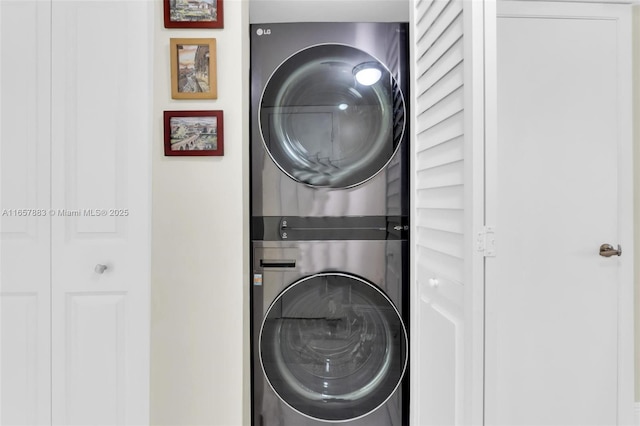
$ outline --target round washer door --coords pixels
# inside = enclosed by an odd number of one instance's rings
[[[289,406],[305,416],[325,421],[346,421],[364,416],[380,407],[390,398],[401,382],[407,364],[408,346],[406,330],[397,309],[384,293],[374,285],[358,277],[343,273],[323,273],[304,278],[291,285],[278,295],[267,311],[260,332],[260,359],[266,379],[277,395]]]
[[[302,50],[285,60],[276,70],[266,84],[260,103],[259,124],[265,148],[274,162],[286,175],[299,182],[316,187],[345,188],[352,187],[371,179],[387,165],[398,149],[405,130],[405,108],[403,96],[398,84],[387,68],[375,58],[367,53],[348,45],[322,44]],[[378,78],[364,83],[355,75],[363,69],[377,74]]]

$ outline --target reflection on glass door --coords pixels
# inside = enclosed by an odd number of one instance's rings
[[[266,379],[279,397],[293,409],[307,416],[321,420],[338,421],[362,417],[384,404],[400,384],[407,362],[407,337],[403,322],[395,306],[378,288],[358,277],[342,273],[323,273],[302,279],[285,289],[270,306],[261,328],[260,341],[260,357]]]
[[[310,47],[295,54],[278,67],[267,83],[260,104],[260,129],[268,153],[281,170],[294,180],[316,187],[345,188],[355,186],[370,179],[386,166],[398,149],[405,128],[405,107],[401,92],[395,79],[381,63],[365,52],[345,45],[327,44]]]

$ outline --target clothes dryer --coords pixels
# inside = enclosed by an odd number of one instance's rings
[[[318,426],[330,423],[343,423],[350,426],[395,426],[408,425],[408,382],[406,371],[408,358],[406,277],[407,271],[403,255],[407,249],[407,240],[399,238],[393,240],[289,241],[253,241],[252,330],[252,424],[256,426]]]
[[[408,92],[408,40],[406,23],[276,23],[278,24],[251,24],[251,190],[252,214],[253,218],[292,216],[301,217],[389,216],[406,216],[408,212],[408,114],[406,101]]]
[[[252,421],[254,426],[316,426],[339,422],[353,426],[408,426],[408,382],[406,373],[408,353],[408,157],[407,64],[408,48],[407,23],[280,23],[251,25],[251,212],[252,282],[251,286],[252,390]]]

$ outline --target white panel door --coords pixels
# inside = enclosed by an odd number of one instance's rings
[[[632,374],[630,337],[632,272],[632,221],[630,103],[630,10],[627,6],[531,2],[498,2],[497,45],[497,108],[498,136],[495,155],[488,157],[487,170],[497,172],[488,179],[487,222],[496,226],[496,257],[486,260],[486,425],[609,425],[630,423]],[[622,247],[622,256],[601,257],[598,250],[603,242]]]
[[[1,184],[0,217],[1,242],[0,262],[0,425],[39,425],[50,424],[50,226],[48,214],[50,200],[49,169],[50,133],[49,129],[50,79],[49,43],[50,35],[50,6],[47,2],[20,0],[12,1],[4,0],[0,2],[0,177]]]
[[[56,210],[56,217],[52,219],[52,310],[53,424],[76,425],[138,425],[148,423],[150,211],[150,144],[151,79],[151,1],[53,1],[52,10],[52,101],[52,208]]]

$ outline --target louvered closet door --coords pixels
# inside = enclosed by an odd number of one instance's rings
[[[463,178],[464,163],[463,138],[464,125],[463,106],[463,20],[462,1],[417,1],[414,15],[416,100],[415,125],[417,134],[415,163],[416,173],[414,222],[418,233],[414,234],[417,289],[413,303],[416,314],[412,337],[414,344],[412,370],[414,385],[412,399],[414,423],[421,425],[452,425],[461,422],[463,417],[463,388],[465,377],[462,370],[464,355],[462,342],[464,337],[463,238],[464,191]]]
[[[48,212],[50,199],[49,170],[50,133],[49,129],[50,71],[49,50],[50,28],[50,6],[47,2],[20,0],[10,1],[4,0],[0,2],[0,182],[1,236],[0,257],[0,425],[44,425],[50,422],[50,226]]]
[[[53,423],[69,425],[140,425],[148,422],[149,316],[150,139],[151,83],[151,2],[142,1],[53,1],[52,76],[52,200],[53,208],[67,210],[71,214],[63,217],[60,213],[52,220],[52,323]]]

